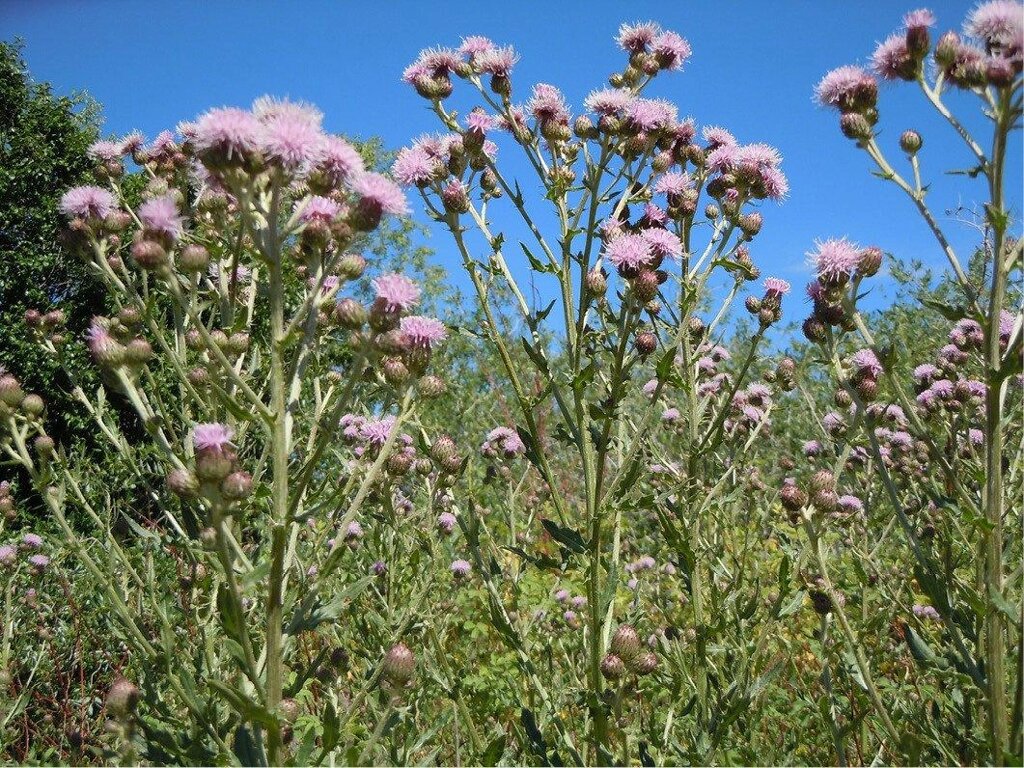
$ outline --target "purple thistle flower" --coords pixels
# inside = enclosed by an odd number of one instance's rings
[[[359,432],[361,438],[372,445],[383,446],[389,438],[394,426],[396,420],[394,416],[389,415],[379,420],[367,422],[361,426]]]
[[[495,49],[495,44],[488,38],[483,36],[476,35],[472,36],[463,37],[458,50],[460,54],[467,55],[471,57]]]
[[[137,213],[146,230],[177,240],[180,236],[183,228],[183,221],[174,198],[169,194],[147,200],[139,206]]]
[[[392,173],[396,180],[404,186],[423,186],[429,183],[436,173],[440,166],[437,160],[421,147],[414,146],[400,150],[392,167]]]
[[[945,400],[951,399],[955,393],[954,383],[947,379],[941,379],[932,383],[930,390],[934,396],[940,399]]]
[[[591,92],[584,101],[585,109],[603,116],[615,116],[627,110],[636,98],[626,90],[609,88]]]
[[[870,349],[861,349],[850,357],[850,364],[855,367],[860,375],[868,376],[872,378],[878,378],[882,373],[884,369],[874,352]]]
[[[818,278],[823,282],[842,282],[849,278],[858,265],[860,258],[860,248],[854,243],[845,238],[833,238],[816,242],[817,250],[808,254],[817,271]]]
[[[982,446],[985,442],[985,436],[982,430],[975,428],[968,429],[968,439],[971,444],[975,446]]]
[[[382,302],[387,310],[391,312],[398,312],[407,311],[418,304],[422,290],[411,280],[403,275],[395,274],[385,274],[374,279],[371,283],[376,293],[378,301]]]
[[[586,606],[588,602],[586,596],[573,596],[569,604],[575,609],[581,609]]]
[[[694,182],[688,173],[684,172],[670,172],[664,174],[657,179],[654,186],[654,192],[656,193],[669,195],[671,197],[681,196],[690,190],[694,188]]]
[[[569,112],[563,95],[559,89],[552,85],[544,83],[539,83],[534,86],[531,99],[527,102],[526,107],[538,121],[546,121],[567,122],[569,118]]]
[[[670,102],[660,99],[647,99],[639,98],[632,101],[626,111],[626,116],[633,125],[644,131],[654,131],[672,128],[677,118],[678,111],[676,106]]]
[[[345,540],[356,540],[360,539],[364,536],[364,532],[360,524],[356,521],[351,521],[347,527],[345,534]]]
[[[115,204],[114,199],[110,192],[97,186],[86,185],[71,188],[64,193],[60,202],[60,209],[68,218],[103,219],[113,210]]]
[[[713,358],[709,356],[701,356],[697,362],[697,370],[706,374],[714,374],[717,370],[717,365]]]
[[[828,434],[833,436],[842,430],[846,425],[845,421],[839,413],[833,411],[826,414],[822,419],[822,425],[824,429]]]
[[[641,219],[641,224],[649,227],[660,228],[668,225],[668,215],[662,208],[649,202],[644,205],[643,213]]]
[[[935,366],[931,364],[921,364],[914,368],[913,373],[913,378],[920,383],[924,383],[929,381],[939,374],[939,369]]]
[[[519,59],[519,55],[511,45],[502,47],[495,47],[479,53],[473,57],[473,65],[482,72],[501,77],[508,77],[515,65]]]
[[[17,555],[16,550],[12,545],[4,545],[0,547],[0,566],[11,566],[16,560]]]
[[[606,254],[609,261],[617,267],[625,267],[633,269],[638,269],[648,263],[652,256],[652,249],[650,243],[640,235],[626,234],[615,239],[606,246]]]
[[[619,29],[616,41],[622,49],[631,53],[644,52],[661,32],[660,27],[653,21],[633,24],[622,24]]]
[[[891,35],[879,44],[872,55],[872,66],[877,74],[887,80],[906,79],[913,76],[916,65],[907,45],[905,34],[896,33]]]
[[[373,563],[370,568],[370,572],[374,575],[380,577],[386,574],[387,570],[386,564],[382,561],[378,560]]]
[[[283,117],[292,120],[300,120],[319,130],[323,119],[323,113],[313,105],[305,102],[294,102],[287,99],[280,99],[266,95],[256,99],[252,106],[252,113],[260,122],[269,123]]]
[[[810,457],[818,456],[822,452],[822,447],[821,443],[815,440],[807,441],[803,444],[803,452],[805,456]]]
[[[365,202],[369,202],[380,208],[382,213],[399,216],[406,215],[409,211],[405,196],[398,185],[380,174],[369,172],[363,172],[352,179],[351,188]]]
[[[937,621],[941,621],[941,616],[932,605],[914,604],[912,607],[912,611],[915,616],[922,619]]]
[[[764,143],[753,143],[739,147],[737,160],[739,165],[745,169],[758,170],[768,168],[777,168],[782,163],[782,157],[776,148]]]
[[[100,140],[91,144],[87,150],[87,155],[91,158],[105,162],[119,161],[124,156],[124,147],[122,142],[118,142],[105,140]]]
[[[336,136],[327,136],[322,140],[316,170],[324,175],[327,182],[334,187],[339,187],[348,180],[360,176],[364,171],[364,166],[362,158],[354,147],[345,140]]]
[[[930,28],[934,26],[936,22],[935,16],[931,10],[923,8],[907,12],[903,18],[903,24],[908,29]]]
[[[707,144],[709,150],[724,146],[734,146],[738,143],[732,133],[726,129],[718,126],[706,126],[702,131],[702,137]]]
[[[261,147],[266,157],[288,172],[295,173],[306,169],[319,160],[323,152],[324,136],[318,125],[311,120],[309,115],[285,107],[264,122],[264,129],[261,136]]]
[[[51,561],[49,556],[42,554],[34,554],[29,557],[28,561],[32,568],[38,571],[42,571],[48,567]]]
[[[720,345],[714,345],[709,351],[710,356],[717,362],[731,359],[731,353],[724,347]]]
[[[682,256],[683,248],[681,240],[674,234],[666,229],[654,228],[649,228],[642,231],[641,236],[648,244],[652,253],[663,258],[670,257],[676,260]]]
[[[422,316],[408,316],[401,319],[399,328],[413,346],[430,349],[447,337],[447,332],[444,324],[433,318]]]
[[[1015,48],[1018,57],[1024,44],[1024,12],[1020,3],[1013,0],[991,0],[976,7],[967,18],[964,27],[965,33],[972,37],[984,40],[991,46],[1008,47]]]
[[[194,143],[200,154],[215,153],[229,159],[240,158],[257,151],[263,131],[263,126],[254,114],[238,108],[222,108],[210,110],[196,121]]]
[[[649,397],[653,395],[657,388],[658,384],[657,379],[652,379],[645,383],[642,389],[643,394]]]
[[[307,223],[314,221],[329,223],[338,216],[342,207],[332,199],[321,196],[312,196],[308,200],[300,215],[300,220]]]
[[[442,512],[437,519],[437,526],[440,531],[445,534],[450,534],[454,529],[457,523],[457,519],[454,514],[447,512]]]
[[[764,286],[766,291],[766,295],[776,298],[780,298],[789,292],[791,288],[790,284],[786,281],[775,277],[769,277],[764,282]]]
[[[651,41],[651,48],[663,68],[670,70],[680,70],[692,53],[692,49],[688,41],[673,31],[663,31]]]
[[[450,569],[453,575],[457,579],[464,579],[471,573],[471,565],[468,561],[461,559],[457,559],[451,563]]]
[[[679,420],[681,416],[680,411],[676,408],[672,407],[663,411],[661,418],[663,422],[671,423]]]
[[[207,452],[221,454],[229,447],[234,436],[234,430],[229,426],[219,423],[202,423],[196,425],[193,432],[193,441],[195,449],[199,452]]]
[[[465,121],[468,130],[482,135],[495,128],[497,122],[495,118],[484,111],[480,109],[474,109],[466,116]]]
[[[759,170],[758,174],[760,185],[763,190],[766,197],[776,201],[781,200],[787,196],[789,191],[789,186],[788,181],[784,173],[780,170],[776,168],[767,167]]]
[[[842,511],[847,514],[858,514],[864,512],[864,506],[862,501],[854,495],[847,494],[839,497],[838,502]]]
[[[22,544],[25,548],[32,549],[38,549],[42,547],[43,541],[39,535],[34,533],[26,533],[22,539]]]
[[[877,83],[869,72],[858,66],[846,65],[835,69],[827,73],[819,83],[816,89],[816,98],[821,105],[842,108],[848,107],[862,99],[865,95],[877,92]]]
[[[565,589],[559,589],[554,596],[556,601],[560,603],[564,603],[568,601],[570,597],[570,592]]]

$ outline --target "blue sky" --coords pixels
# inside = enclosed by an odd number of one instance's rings
[[[701,124],[726,125],[742,142],[766,141],[780,148],[793,192],[784,204],[765,206],[765,226],[751,253],[765,275],[775,274],[802,286],[808,278],[805,254],[816,238],[843,235],[937,267],[945,263],[932,237],[900,192],[869,175],[868,158],[839,133],[836,116],[812,104],[812,88],[825,71],[840,64],[865,61],[878,41],[899,25],[902,12],[915,6],[888,1],[721,1],[544,3],[538,2],[162,2],[4,0],[0,7],[0,38],[24,38],[24,54],[35,79],[51,81],[60,93],[85,88],[103,105],[106,132],[120,134],[136,128],[151,136],[214,105],[246,105],[264,93],[312,101],[325,112],[327,129],[365,137],[377,135],[393,149],[438,126],[422,100],[398,79],[402,70],[424,46],[457,44],[461,35],[484,34],[501,43],[513,43],[523,55],[514,78],[517,94],[525,99],[533,82],[546,81],[560,86],[575,106],[623,62],[612,38],[620,22],[652,19],[688,38],[695,52],[684,73],[660,77],[653,94],[671,99]],[[886,86],[882,99],[882,127],[894,162],[902,159],[895,142],[903,128],[915,127],[925,135],[924,176],[932,181],[931,205],[964,254],[977,233],[952,221],[945,211],[978,200],[985,190],[941,171],[970,165],[970,155],[950,129],[932,113],[912,85]],[[933,2],[941,30],[958,27],[971,5],[963,2]],[[456,276],[460,268],[443,232],[430,237],[439,261]],[[1019,136],[1010,165],[1011,200],[1019,209],[1021,184]],[[982,126],[975,101],[955,94],[950,99],[971,125]]]

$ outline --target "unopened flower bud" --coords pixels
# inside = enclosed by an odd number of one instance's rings
[[[585,287],[588,293],[595,297],[599,297],[604,296],[607,290],[607,279],[602,269],[592,269],[587,274],[585,278]]]
[[[612,638],[610,645],[611,652],[622,659],[631,659],[640,651],[641,645],[639,635],[633,627],[627,624],[622,624],[618,628]]]
[[[899,142],[900,148],[906,153],[910,155],[914,155],[921,149],[923,142],[921,135],[916,130],[906,130],[901,134]]]
[[[177,495],[186,498],[191,498],[196,496],[199,491],[199,482],[195,475],[190,471],[186,469],[175,469],[170,472],[167,477],[167,484],[170,490]]]
[[[45,409],[45,404],[42,398],[37,394],[28,394],[23,399],[20,405],[23,412],[28,415],[34,417],[41,416]]]
[[[199,244],[192,243],[186,246],[182,251],[178,258],[177,263],[178,267],[184,272],[193,274],[205,272],[209,264],[209,254],[206,248]]]
[[[873,136],[873,129],[871,124],[865,116],[858,112],[849,112],[842,115],[840,119],[840,127],[842,132],[847,138],[859,141],[865,141],[870,140]]]
[[[747,311],[751,314],[757,315],[761,310],[761,300],[752,295],[746,298],[744,303]]]
[[[143,365],[149,361],[153,356],[153,350],[151,345],[146,339],[140,338],[134,338],[126,345],[125,352],[125,359],[128,364],[139,365]]]
[[[119,678],[112,685],[107,695],[106,702],[106,708],[115,718],[123,720],[131,717],[136,710],[140,697],[140,691],[134,684],[123,678]]]
[[[221,491],[224,496],[231,500],[241,500],[247,498],[252,492],[253,483],[252,478],[247,472],[241,471],[235,471],[228,475],[221,483]]]
[[[625,676],[627,670],[624,662],[619,656],[613,653],[609,653],[602,659],[600,667],[602,675],[610,681],[616,681]]]
[[[812,317],[806,319],[803,324],[803,332],[806,339],[813,343],[823,343],[827,338],[828,330],[826,325],[821,320]]]
[[[861,251],[857,269],[858,273],[865,277],[870,277],[877,274],[882,264],[883,256],[881,249],[875,246],[871,246]]]
[[[55,448],[55,441],[48,435],[39,435],[34,442],[34,446],[37,453],[40,457],[48,458],[53,455]]]
[[[166,265],[168,261],[167,253],[163,246],[154,240],[148,239],[137,239],[134,243],[131,250],[132,256],[138,265],[144,269],[154,270]]]
[[[422,376],[418,383],[418,389],[420,394],[426,398],[434,398],[443,394],[446,390],[446,386],[444,382],[440,377],[433,375]]]
[[[634,346],[640,356],[645,357],[656,351],[657,346],[657,338],[654,333],[648,331],[644,331],[637,334],[634,340]]]
[[[648,651],[638,655],[629,664],[630,669],[636,674],[641,676],[649,674],[657,668],[658,664],[658,657],[652,652]]]
[[[338,271],[340,275],[350,280],[354,280],[361,277],[366,267],[366,261],[361,255],[353,253],[348,253],[341,258],[338,264]]]
[[[18,380],[13,376],[9,374],[0,375],[0,401],[6,405],[15,408],[19,406],[25,397],[25,394]]]
[[[406,645],[399,643],[392,647],[384,658],[382,669],[382,676],[396,686],[403,686],[413,679],[415,671],[416,661],[413,653]]]
[[[807,503],[808,499],[806,494],[794,484],[786,483],[780,491],[780,500],[784,508],[791,512],[796,512],[802,509]]]

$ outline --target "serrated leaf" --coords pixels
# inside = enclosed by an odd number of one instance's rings
[[[582,536],[576,531],[567,527],[560,526],[559,524],[549,519],[542,518],[541,523],[550,536],[556,541],[574,553],[579,554],[586,551],[586,545]]]

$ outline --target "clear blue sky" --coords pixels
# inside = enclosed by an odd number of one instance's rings
[[[0,0],[0,38],[23,37],[25,56],[35,79],[51,81],[60,93],[84,88],[103,105],[106,132],[120,134],[137,128],[150,137],[215,105],[246,105],[264,93],[312,101],[325,112],[327,129],[365,137],[377,135],[392,149],[438,126],[421,99],[399,80],[402,69],[426,46],[457,44],[461,35],[484,34],[501,43],[513,43],[523,56],[514,76],[517,94],[525,99],[533,82],[544,81],[559,85],[575,105],[623,61],[612,39],[620,22],[652,19],[690,39],[695,52],[684,73],[661,77],[654,94],[670,98],[701,124],[723,124],[745,142],[766,141],[780,148],[793,191],[785,204],[765,206],[765,227],[751,252],[762,271],[792,280],[799,291],[809,277],[804,255],[816,238],[841,235],[940,267],[944,262],[928,231],[899,192],[869,175],[868,158],[839,133],[836,116],[813,105],[812,88],[825,71],[840,64],[866,61],[876,43],[897,27],[914,2],[818,0],[814,2],[679,0],[672,2],[300,2],[165,2]],[[912,85],[885,87],[882,100],[884,138],[900,160],[895,142],[902,129],[915,126],[925,135],[924,174],[933,181],[932,207],[948,225],[954,243],[966,253],[977,233],[948,220],[943,211],[979,198],[984,190],[939,175],[949,167],[968,167],[971,158],[950,129],[931,114]],[[942,1],[930,4],[939,19],[939,31],[959,27],[970,3]],[[455,276],[460,269],[442,232],[430,238],[440,262]],[[1010,173],[1011,201],[1019,209],[1021,184],[1019,135]],[[975,125],[980,125],[974,100],[953,96]],[[790,319],[804,311],[790,300]]]

